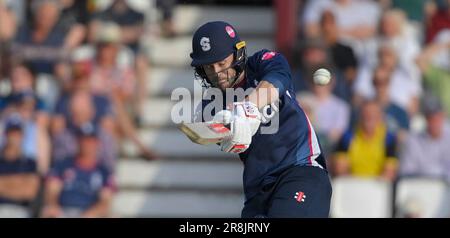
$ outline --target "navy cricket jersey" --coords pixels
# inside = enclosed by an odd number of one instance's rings
[[[265,185],[274,182],[279,175],[288,168],[298,165],[303,166],[314,166],[326,169],[323,155],[319,157],[321,150],[318,139],[310,122],[306,115],[296,100],[289,65],[284,56],[278,53],[266,50],[261,50],[248,58],[245,82],[242,87],[244,90],[251,87],[255,88],[263,80],[268,81],[279,89],[280,98],[278,115],[279,117],[279,128],[277,132],[273,134],[261,134],[261,127],[266,125],[263,123],[257,133],[253,136],[251,146],[244,152],[239,155],[244,164],[244,170],[243,179],[246,201],[253,197]],[[203,109],[210,101],[203,100]]]
[[[107,168],[102,165],[98,164],[94,167],[89,169],[84,169],[78,166],[74,158],[68,158],[64,160],[56,162],[52,167],[49,173],[49,178],[58,179],[63,183],[63,188],[60,195],[59,200],[60,205],[65,208],[76,208],[84,210],[88,209],[98,201],[100,193],[103,188],[107,188],[114,189],[114,186],[111,173],[109,172]]]

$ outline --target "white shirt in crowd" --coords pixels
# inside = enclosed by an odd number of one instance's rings
[[[394,103],[406,110],[408,108],[409,104],[414,97],[419,97],[422,93],[422,89],[420,79],[417,75],[408,70],[398,66],[391,76],[389,87],[390,100]],[[361,68],[358,72],[354,86],[354,92],[358,95],[363,97],[367,99],[373,99],[375,96],[375,89],[372,82],[373,76],[373,67],[366,66]]]
[[[373,1],[363,0],[350,0],[350,4],[342,5],[337,3],[333,0],[315,0],[311,1],[308,1],[304,9],[303,15],[301,20],[303,24],[319,24],[322,15],[324,11],[329,10],[335,15],[337,24],[340,29],[348,29],[353,27],[365,25],[372,26],[377,26],[380,17],[381,11],[379,4]]]
[[[428,177],[443,178],[450,182],[450,131],[445,128],[443,136],[439,139],[433,139],[425,132],[410,135],[407,139],[400,155],[400,176],[423,176]]]
[[[344,132],[347,128],[349,124],[350,116],[350,110],[349,106],[346,102],[339,98],[333,95],[332,94],[329,98],[323,101],[317,101],[316,107],[314,109],[314,113],[316,121],[316,128],[319,132],[323,132],[327,133],[333,130],[338,130]]]
[[[301,19],[303,25],[319,24],[322,16],[323,12],[328,10],[332,12],[335,17],[338,28],[343,31],[355,28],[356,27],[369,28],[377,28],[381,15],[381,6],[376,1],[362,0],[349,0],[350,2],[344,5],[338,4],[336,0],[314,0],[307,3]],[[356,39],[350,36],[340,35],[342,41],[353,48],[357,57],[359,62],[363,62],[365,57],[369,53],[368,50],[369,39]]]

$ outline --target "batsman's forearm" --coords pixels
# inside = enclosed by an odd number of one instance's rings
[[[261,81],[257,87],[247,98],[247,100],[255,104],[260,109],[267,105],[272,103],[279,99],[279,95],[278,90],[274,86],[274,85],[266,81]]]

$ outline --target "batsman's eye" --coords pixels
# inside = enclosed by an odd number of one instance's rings
[[[214,70],[214,67],[211,65],[208,65],[204,66],[204,68],[205,71],[210,71]]]

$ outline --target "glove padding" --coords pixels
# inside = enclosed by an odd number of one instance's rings
[[[257,132],[261,123],[261,119],[262,117],[256,105],[248,101],[246,101],[242,102],[234,103],[232,113],[233,111],[233,116],[236,117],[245,118],[247,122],[249,127],[250,127],[251,135],[252,137]]]
[[[229,137],[223,139],[221,143],[221,150],[225,152],[234,153],[241,153],[247,150],[251,143],[252,136],[257,132],[261,122],[261,115],[257,107],[251,102],[246,101],[244,102],[239,102],[235,103],[231,106],[230,110],[223,110],[217,113],[214,117],[213,121],[218,122],[216,123],[230,124],[231,134]]]
[[[215,114],[212,121],[215,123],[219,123],[222,124],[227,125],[231,123],[233,118],[233,113],[231,111],[227,110],[222,110]]]
[[[232,134],[228,137],[223,139],[220,145],[222,151],[230,153],[241,153],[247,150],[250,146],[252,137],[251,133],[250,128],[244,118],[236,117],[231,124],[231,128]]]

